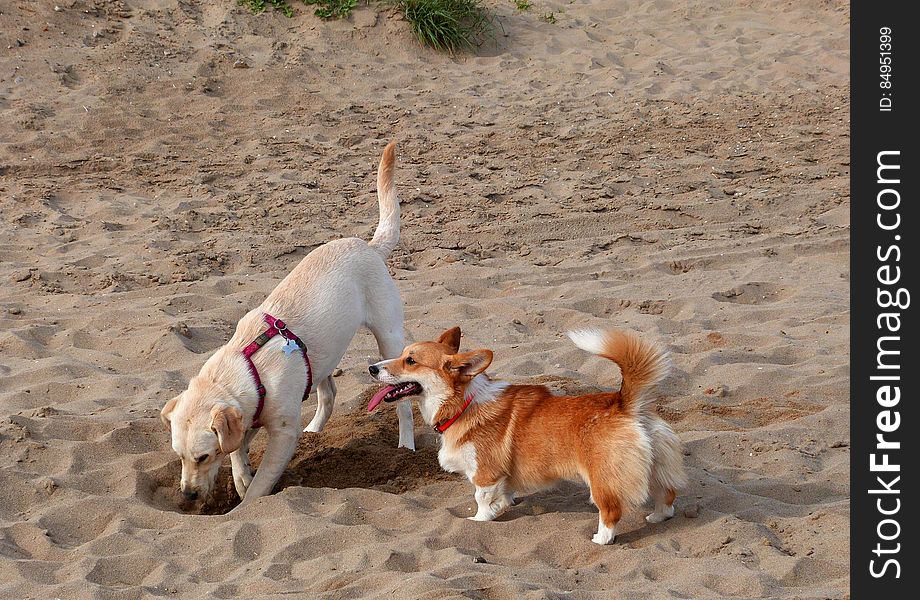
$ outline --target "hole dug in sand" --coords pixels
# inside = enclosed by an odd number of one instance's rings
[[[371,388],[362,397],[354,409],[344,413],[339,406],[322,433],[302,433],[296,452],[274,489],[273,494],[289,486],[347,488],[353,487],[373,489],[398,494],[438,481],[457,480],[457,476],[443,471],[437,462],[437,449],[433,447],[420,447],[418,434],[416,441],[418,449],[414,452],[398,447],[398,421],[394,405],[383,405],[370,415],[366,410],[367,403],[376,388]],[[144,502],[160,510],[204,514],[224,514],[241,502],[233,485],[229,460],[225,459],[211,496],[203,506],[195,507],[184,501],[178,489],[181,469],[180,462],[175,460],[160,468],[141,474],[138,494]],[[258,469],[268,436],[260,432],[253,441],[251,449],[253,468]],[[308,410],[304,423],[313,415]],[[416,426],[421,424],[416,413]]]
[[[771,283],[763,282],[753,282],[744,284],[735,288],[726,291],[713,293],[712,297],[717,301],[739,304],[756,305],[772,303],[784,299],[787,295],[786,290],[779,286]]]

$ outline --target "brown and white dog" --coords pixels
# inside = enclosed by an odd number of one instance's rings
[[[334,240],[315,249],[273,290],[263,303],[240,319],[233,337],[210,357],[185,390],[165,404],[160,417],[171,430],[172,447],[182,460],[181,490],[189,502],[204,497],[210,492],[223,457],[230,455],[235,487],[244,503],[270,493],[296,449],[300,431],[301,402],[313,382],[317,383],[317,411],[305,431],[320,432],[331,414],[336,391],[331,375],[359,327],[365,326],[375,335],[381,357],[397,357],[404,347],[403,308],[396,286],[384,262],[399,240],[400,209],[394,183],[395,147],[391,142],[384,151],[378,171],[379,224],[370,243],[354,238]],[[415,449],[411,405],[405,401],[399,405],[399,446]],[[248,445],[261,425],[269,436],[260,469],[252,477]]]
[[[444,470],[465,474],[475,486],[476,514],[470,519],[489,522],[514,502],[514,493],[537,490],[560,480],[584,481],[590,488],[592,501],[599,509],[599,527],[592,540],[600,545],[613,542],[622,512],[641,505],[650,493],[655,503],[654,512],[646,517],[648,522],[660,522],[674,515],[673,503],[678,489],[685,485],[681,445],[674,431],[654,413],[652,390],[667,375],[667,354],[629,332],[592,330],[568,333],[577,346],[619,364],[623,382],[618,392],[573,396],[554,396],[546,386],[516,385],[490,379],[484,372],[493,360],[493,352],[485,349],[459,353],[460,328],[444,332],[437,341],[416,343],[405,348],[399,358],[381,361],[368,368],[373,377],[388,384],[371,399],[369,411],[381,403],[416,395],[424,420],[442,434],[439,461]]]

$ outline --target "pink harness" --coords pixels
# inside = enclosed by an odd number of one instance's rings
[[[292,332],[288,330],[286,324],[282,321],[266,313],[263,317],[269,328],[243,349],[242,354],[247,361],[249,369],[254,381],[259,398],[258,405],[253,417],[251,428],[258,428],[262,426],[259,418],[264,406],[266,391],[254,362],[251,357],[271,339],[277,335],[284,337],[287,341],[282,348],[286,355],[299,349],[302,354],[305,363],[307,378],[306,388],[302,399],[307,400],[312,388],[313,378],[312,369],[305,344]]]

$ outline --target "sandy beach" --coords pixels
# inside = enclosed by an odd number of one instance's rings
[[[358,5],[349,19],[324,22],[298,2],[292,19],[272,11],[254,16],[231,0],[0,0],[0,598],[227,598],[244,597],[486,599],[849,598],[849,7],[844,1],[537,1],[523,13],[509,0],[487,2],[500,20],[494,38],[473,55],[451,57],[419,46],[404,19],[384,4]],[[689,485],[677,498],[675,519],[647,526],[641,513],[626,514],[614,546],[591,544],[598,517],[585,487],[571,483],[530,495],[492,524],[466,521],[475,509],[471,483],[438,467],[438,438],[416,414],[417,453],[397,448],[396,412],[388,405],[368,415],[369,362],[379,359],[372,335],[360,331],[339,367],[337,407],[324,433],[306,435],[274,494],[226,515],[238,501],[225,465],[215,497],[200,511],[185,511],[178,492],[179,464],[158,414],[234,328],[310,250],[333,238],[370,237],[377,222],[375,167],[388,141],[398,141],[397,185],[402,203],[402,238],[389,263],[405,304],[407,340],[427,340],[454,324],[462,327],[464,348],[492,348],[491,376],[516,382],[539,381],[566,392],[617,388],[619,376],[609,363],[580,351],[564,335],[568,329],[590,326],[630,328],[670,349],[674,370],[658,392],[657,408],[684,442]],[[314,415],[315,395],[302,406],[304,425]],[[257,465],[266,439],[260,433],[253,445]]]

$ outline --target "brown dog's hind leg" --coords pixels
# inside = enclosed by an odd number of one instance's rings
[[[622,515],[622,503],[619,497],[612,491],[593,484],[591,488],[591,497],[599,510],[599,518],[598,531],[592,538],[592,542],[602,545],[613,543],[616,535],[616,526]]]
[[[658,523],[673,517],[674,513],[674,508],[673,504],[676,497],[676,490],[667,488],[658,485],[654,479],[651,486],[650,492],[655,504],[654,512],[650,514],[646,517],[646,521],[650,523]]]
[[[658,523],[670,518],[674,515],[674,508],[673,504],[678,490],[686,486],[687,480],[683,465],[683,453],[680,440],[670,427],[663,421],[656,417],[647,417],[647,425],[653,445],[653,462],[649,480],[649,493],[654,502],[654,512],[645,518],[650,523]]]

